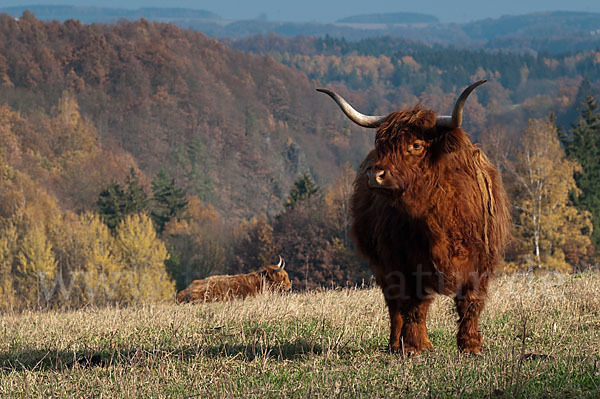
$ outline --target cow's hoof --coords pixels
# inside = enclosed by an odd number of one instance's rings
[[[390,353],[394,353],[406,358],[411,358],[419,356],[421,352],[419,349],[413,346],[409,346],[403,345],[405,346],[390,346],[389,349]]]
[[[406,358],[412,358],[416,357],[420,355],[421,351],[415,347],[411,346],[404,346],[403,350],[401,351],[401,355]]]
[[[458,347],[460,351],[466,354],[470,354],[474,355],[479,354],[482,350],[481,339],[481,335],[475,336],[458,336],[457,341]]]
[[[482,343],[477,340],[472,339],[468,340],[464,341],[466,342],[459,342],[458,346],[458,350],[459,350],[463,353],[470,355],[479,355],[481,352],[481,344]]]
[[[387,350],[388,352],[393,353],[400,353],[402,350],[401,346],[397,345],[388,345]]]
[[[466,356],[473,358],[482,358],[483,356],[481,349],[477,349],[479,350],[461,350],[460,352]]]
[[[434,346],[429,339],[425,339],[427,340],[424,340],[421,346],[422,350],[426,351],[435,349],[434,348]]]

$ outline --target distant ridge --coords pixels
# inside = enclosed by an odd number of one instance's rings
[[[365,14],[351,16],[337,20],[338,23],[353,23],[376,24],[401,24],[424,23],[438,23],[439,19],[434,16],[426,14],[406,12],[399,12],[395,13]]]
[[[0,12],[18,18],[28,9],[40,20],[57,20],[61,22],[71,19],[80,20],[83,24],[102,23],[114,23],[122,19],[134,21],[144,18],[152,22],[172,23],[180,27],[199,31],[208,36],[223,39],[241,39],[249,36],[274,34],[285,37],[308,36],[343,38],[350,41],[384,37],[401,38],[424,42],[431,45],[454,46],[458,48],[474,48],[494,50],[504,50],[535,54],[539,52],[561,53],[600,49],[600,13],[588,12],[556,11],[539,12],[521,15],[507,15],[464,23],[442,23],[435,16],[417,13],[403,12],[355,15],[340,19],[334,23],[272,21],[259,19],[237,20],[226,19],[210,11],[180,8],[157,8],[123,9],[62,5],[24,5],[26,6],[0,8]]]
[[[89,6],[55,5],[26,5],[20,6],[0,8],[0,12],[9,14],[14,17],[20,17],[24,11],[28,10],[34,14],[38,19],[45,20],[56,20],[63,21],[69,19],[76,19],[85,23],[100,22],[111,22],[123,18],[134,20],[144,18],[155,20],[175,20],[179,19],[194,20],[221,20],[222,18],[218,15],[209,11],[203,10],[179,8],[156,8],[152,7],[136,9],[130,9],[108,8]]]
[[[495,19],[490,18],[482,20],[470,22],[462,26],[463,31],[469,35],[472,39],[482,39],[489,40],[497,38],[521,36],[530,37],[554,37],[571,33],[580,32],[589,33],[600,29],[600,13],[563,11],[550,11],[519,15],[505,15]]]

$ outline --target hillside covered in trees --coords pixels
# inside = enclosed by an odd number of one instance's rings
[[[600,92],[600,52],[591,50],[570,55],[525,55],[449,49],[401,39],[369,40],[354,42],[330,38],[285,38],[272,35],[222,42],[170,24],[142,21],[87,25],[76,21],[42,22],[26,11],[19,19],[0,14],[0,269],[4,309],[66,304],[73,306],[167,298],[194,279],[217,273],[244,272],[274,261],[283,254],[295,289],[368,282],[369,269],[355,256],[348,233],[348,201],[355,169],[372,145],[372,133],[350,124],[329,99],[313,90],[324,85],[338,91],[362,112],[382,114],[421,103],[440,112],[449,112],[458,92],[469,82],[484,78],[490,81],[469,98],[465,110],[465,126],[503,170],[510,195],[518,202],[515,213],[517,241],[508,254],[505,270],[545,268],[567,271],[592,265],[599,238],[600,210],[597,185],[598,116],[595,100]],[[523,175],[532,176],[531,154],[539,156],[535,176],[548,190],[534,193]],[[535,147],[542,136],[548,147]]]
[[[349,160],[355,164],[369,140],[358,129],[348,130],[341,118],[332,118],[326,107],[326,99],[319,96],[305,74],[286,68],[269,57],[248,56],[232,50],[200,33],[183,30],[168,24],[153,24],[143,21],[113,25],[83,25],[75,21],[44,23],[26,13],[18,21],[6,15],[0,17],[0,78],[2,85],[0,100],[14,110],[26,114],[33,112],[50,114],[67,91],[94,130],[101,148],[112,153],[125,152],[136,166],[150,176],[164,168],[189,192],[235,216],[245,216],[277,210],[297,174],[309,170],[319,182],[327,183],[333,181],[335,169]],[[68,198],[78,203],[78,210],[87,209],[97,193],[91,193],[90,197],[81,200]],[[50,157],[49,149],[34,149],[43,157]],[[123,164],[121,177],[128,171],[131,164]],[[90,173],[81,173],[81,179],[89,178]],[[42,140],[54,140],[49,133]],[[253,184],[248,184],[249,177],[254,177]],[[354,155],[350,149],[360,147]],[[38,141],[32,144],[41,146],[44,142]]]
[[[522,55],[513,53],[464,50],[434,46],[405,39],[368,39],[352,42],[341,39],[296,37],[291,39],[273,35],[259,35],[235,41],[226,41],[230,46],[252,54],[269,55],[284,64],[304,72],[309,78],[350,93],[350,98],[365,111],[382,113],[411,106],[420,101],[439,111],[448,112],[458,90],[470,82],[480,79],[488,79],[489,83],[478,90],[476,100],[470,100],[466,107],[472,107],[466,116],[472,120],[468,130],[476,137],[491,124],[500,123],[514,130],[526,125],[528,118],[545,116],[550,112],[555,112],[559,123],[567,126],[575,121],[577,109],[588,96],[600,94],[600,51],[589,51],[568,55]]]

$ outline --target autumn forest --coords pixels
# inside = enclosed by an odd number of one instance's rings
[[[253,36],[238,40],[218,40],[169,24],[141,21],[86,25],[77,21],[43,22],[27,11],[19,19],[0,14],[0,309],[97,305],[167,299],[194,279],[216,274],[248,272],[284,256],[294,289],[370,284],[369,266],[356,257],[349,234],[348,202],[355,170],[372,145],[373,133],[352,125],[317,88],[326,86],[339,92],[364,113],[382,114],[420,104],[447,114],[460,90],[477,79],[489,80],[466,102],[464,126],[502,172],[513,207],[513,238],[500,272],[553,270],[568,273],[599,266],[600,244],[600,50],[558,54],[525,54],[449,48],[401,39],[366,39],[352,42],[336,38]]]

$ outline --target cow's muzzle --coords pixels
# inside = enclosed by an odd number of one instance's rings
[[[369,171],[367,174],[368,178],[368,183],[369,187],[375,188],[379,187],[383,185],[386,173],[386,171],[382,170],[377,170],[373,171]]]
[[[394,190],[399,188],[392,178],[391,172],[381,169],[372,169],[367,172],[368,184],[369,187],[375,189]]]

